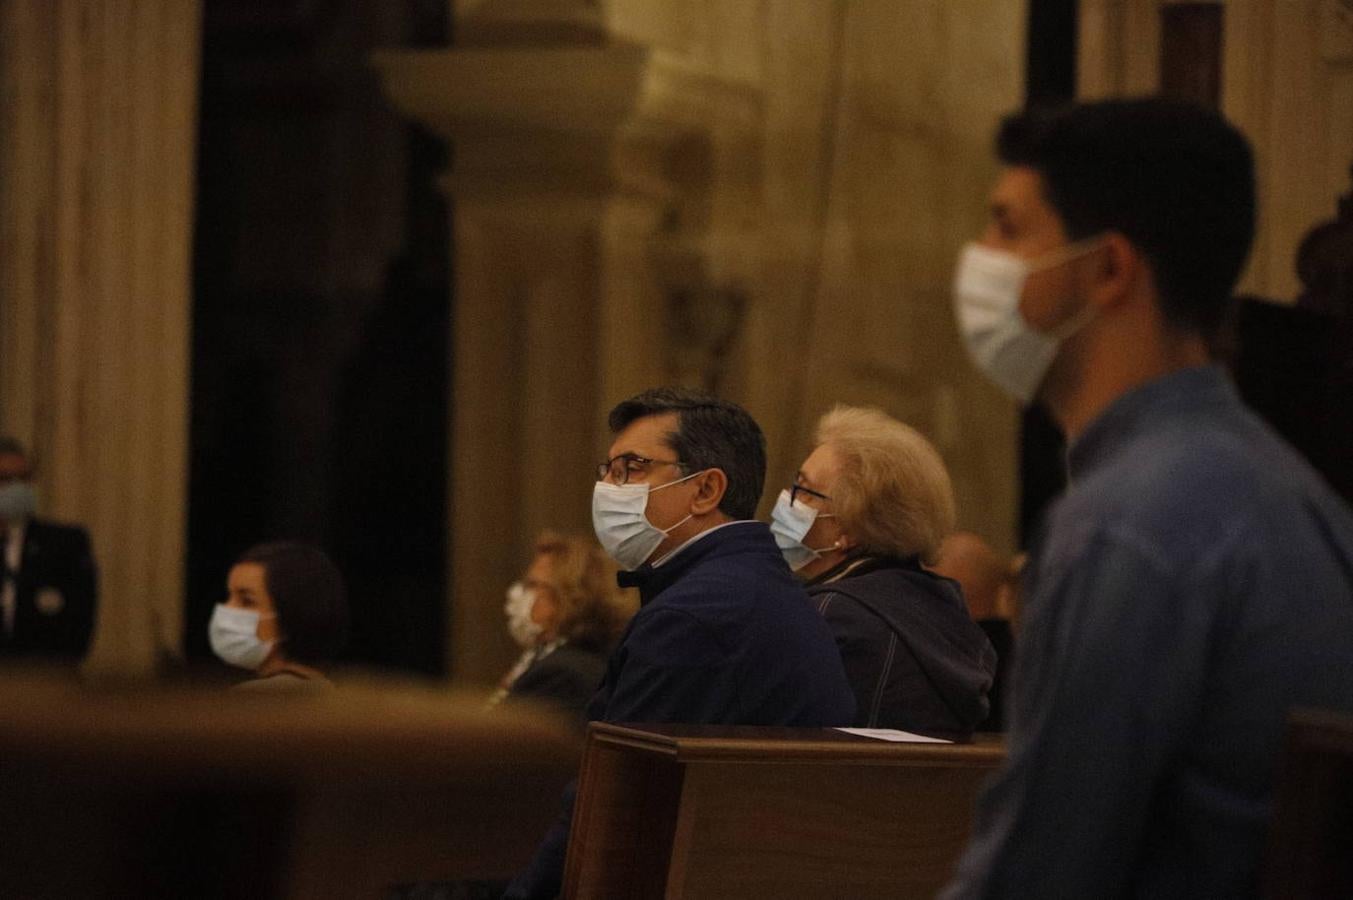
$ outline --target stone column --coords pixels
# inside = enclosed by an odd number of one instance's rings
[[[500,677],[512,658],[502,616],[503,590],[527,563],[531,541],[543,527],[590,533],[590,501],[594,467],[609,443],[603,415],[616,400],[668,378],[666,299],[653,269],[653,246],[674,239],[661,231],[669,213],[700,205],[690,194],[700,186],[686,171],[706,157],[712,109],[725,104],[743,111],[754,104],[743,91],[676,57],[630,42],[587,39],[585,17],[578,20],[486,20],[458,25],[460,40],[482,42],[445,51],[381,52],[374,60],[397,107],[450,142],[455,162],[445,184],[453,200],[455,277],[452,340],[450,648],[455,679],[486,684]],[[533,41],[512,41],[529,24]],[[539,29],[549,26],[553,40],[541,41]]]
[[[1081,0],[1079,12],[1077,76],[1077,95],[1086,100],[1115,96],[1153,94],[1160,88],[1161,0]]]
[[[200,32],[199,0],[3,0],[0,4],[0,334],[0,428],[31,444],[38,460],[43,513],[89,527],[100,568],[101,599],[97,631],[88,664],[93,671],[125,675],[145,674],[180,649],[185,524],[192,220]]]

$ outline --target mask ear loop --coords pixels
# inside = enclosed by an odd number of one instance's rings
[[[702,469],[702,470],[692,473],[683,477],[649,489],[650,494],[658,490],[688,481],[710,470],[711,469]],[[693,514],[688,514],[685,518],[666,528],[661,528],[655,525],[649,524],[665,535],[669,535],[674,530],[693,518]],[[645,510],[645,518],[647,518],[647,514]]]
[[[821,548],[809,548],[813,553],[822,554],[832,552],[838,550],[846,550],[842,545],[845,535],[841,535],[829,546]],[[837,519],[836,513],[819,513],[815,514],[815,520],[827,518]]]
[[[1026,274],[1034,274],[1063,264],[1091,252],[1107,242],[1105,234],[1097,234],[1053,249],[1046,254],[1034,260],[1026,261]]]
[[[1069,244],[1052,252],[1027,269],[1027,276],[1050,269],[1083,256],[1107,244],[1105,235],[1099,234]],[[1081,330],[1098,316],[1099,312],[1093,305],[1088,304],[1068,320],[1046,334],[1060,344]]]

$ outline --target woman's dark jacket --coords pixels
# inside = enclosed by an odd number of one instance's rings
[[[891,728],[939,736],[966,736],[988,716],[988,699],[996,664],[996,654],[982,630],[971,619],[957,583],[925,570],[914,560],[871,558],[851,560],[807,586],[810,598],[831,627],[857,702],[855,726]]]
[[[569,717],[580,729],[586,726],[585,708],[598,687],[606,668],[607,649],[602,641],[566,642],[539,656],[512,684],[508,690],[507,701],[526,699],[538,701],[555,708]]]

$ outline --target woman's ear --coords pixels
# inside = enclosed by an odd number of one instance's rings
[[[728,483],[726,474],[720,468],[711,468],[702,473],[697,480],[697,490],[692,500],[691,511],[692,515],[706,515],[718,509],[726,492]]]

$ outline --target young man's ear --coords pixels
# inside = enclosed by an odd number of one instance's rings
[[[1102,247],[1090,254],[1090,271],[1092,279],[1091,300],[1104,309],[1112,308],[1126,301],[1134,294],[1137,280],[1142,276],[1144,261],[1138,248],[1124,235],[1114,230],[1104,235]]]
[[[728,480],[726,475],[721,469],[711,468],[700,475],[696,481],[697,485],[697,491],[692,501],[691,512],[695,515],[704,515],[717,510],[727,490]]]

